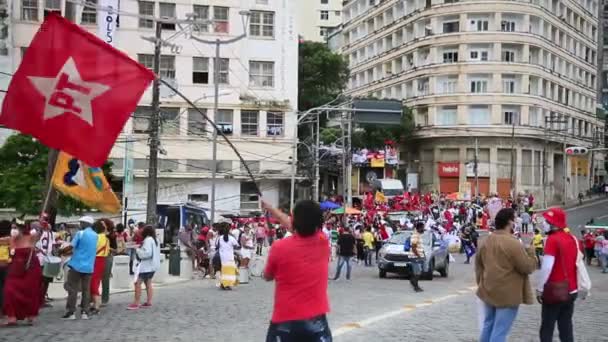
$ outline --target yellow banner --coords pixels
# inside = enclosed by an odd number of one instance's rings
[[[376,168],[383,168],[385,165],[385,161],[384,159],[376,158],[372,158],[371,161],[371,167]]]
[[[72,197],[82,202],[89,207],[94,208],[107,213],[116,213],[120,212],[121,208],[120,202],[112,190],[105,177],[101,168],[89,167],[82,162],[64,152],[60,152],[55,167],[53,175],[53,186],[59,191],[65,195]]]
[[[387,201],[385,196],[382,192],[378,191],[377,191],[375,195],[375,201],[381,203],[386,203]]]
[[[577,175],[586,176],[588,175],[589,167],[589,162],[587,158],[585,157],[581,157],[572,156],[570,159],[571,175]]]

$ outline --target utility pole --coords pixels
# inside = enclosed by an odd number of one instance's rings
[[[319,186],[320,178],[320,165],[319,167],[320,161],[319,157],[320,135],[320,116],[317,116],[316,121],[316,133],[314,149],[313,149],[315,154],[314,158],[315,164],[315,169],[313,199],[315,201],[320,201],[320,196],[319,192],[320,184]]]
[[[473,196],[473,198],[477,198],[477,196],[480,192],[479,186],[478,171],[478,140],[476,137],[475,141],[475,145],[474,164],[475,186],[475,192],[476,192]]]
[[[516,113],[513,113],[512,119],[511,146],[511,167],[510,171],[511,185],[511,194],[512,198],[515,202],[517,201],[516,184],[516,167],[515,163],[516,163],[515,140],[515,127]]]
[[[347,152],[346,157],[347,168],[346,169],[347,173],[346,174],[347,180],[346,178],[347,188],[347,202],[348,206],[352,207],[352,158],[351,154],[352,144],[351,138],[352,134],[352,121],[353,117],[352,112],[348,112],[347,117],[347,123],[348,127],[346,140],[348,141],[346,152]]]
[[[548,167],[547,159],[548,149],[548,132],[547,128],[549,120],[545,116],[544,133],[544,146],[542,160],[543,158],[542,164],[543,172],[542,174],[543,178],[542,182],[543,190],[543,208],[547,208],[546,189],[547,185]]]
[[[224,40],[217,39],[213,41],[199,38],[192,34],[190,38],[201,43],[215,45],[214,73],[213,77],[214,81],[214,120],[217,121],[219,108],[219,91],[220,69],[219,65],[221,60],[220,55],[220,50],[221,46],[231,44],[246,38],[248,27],[248,18],[251,12],[245,11],[238,12],[243,18],[243,33],[236,37]],[[211,187],[210,220],[212,224],[215,222],[215,205],[216,191],[217,169],[217,144],[218,132],[214,129],[212,137],[212,172]]]
[[[159,140],[159,126],[160,104],[160,67],[162,36],[162,25],[161,21],[155,21],[156,28],[155,33],[155,45],[154,54],[153,71],[156,76],[153,82],[152,97],[152,104],[153,110],[150,118],[149,131],[149,146],[150,148],[149,155],[147,201],[146,220],[148,224],[154,225],[158,223],[156,212],[158,189],[158,153],[160,141]]]
[[[342,193],[347,197],[347,185],[348,187],[346,180],[347,175],[346,156],[346,135],[345,123],[346,113],[343,112],[341,116],[341,122],[340,120],[341,130],[341,136],[343,137],[342,148],[342,172],[343,176],[342,183],[343,189]],[[346,197],[345,200],[345,205],[347,204],[346,201]]]

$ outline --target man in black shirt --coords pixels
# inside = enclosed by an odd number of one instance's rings
[[[343,266],[345,263],[347,268],[346,279],[350,280],[351,271],[352,267],[350,262],[354,255],[356,255],[356,241],[354,237],[351,233],[349,227],[345,227],[343,232],[338,238],[337,244],[338,248],[338,263],[337,267],[336,274],[333,280],[338,280]]]

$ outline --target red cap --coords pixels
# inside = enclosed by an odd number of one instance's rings
[[[543,216],[546,221],[550,224],[560,229],[564,229],[566,226],[566,214],[564,210],[558,207],[554,208],[552,208],[543,213]]]

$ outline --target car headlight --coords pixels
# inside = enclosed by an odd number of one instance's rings
[[[378,254],[380,259],[384,259],[385,255],[387,254],[385,250],[383,249],[382,248],[379,252],[379,254]]]

